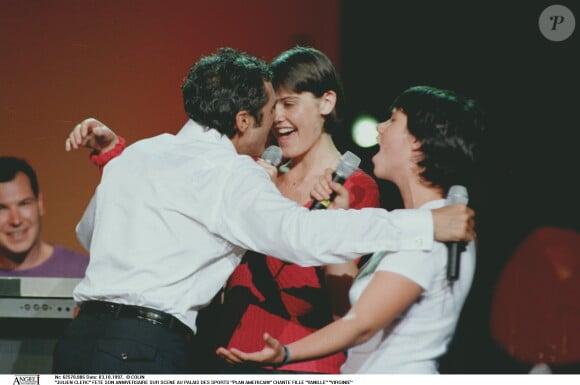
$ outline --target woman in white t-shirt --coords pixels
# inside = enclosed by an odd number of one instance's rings
[[[268,334],[264,334],[265,346],[260,352],[248,353],[233,349],[218,348],[217,354],[232,364],[249,363],[265,365],[277,365],[321,357],[348,349],[348,357],[341,369],[341,373],[437,373],[437,359],[445,353],[453,335],[463,304],[471,286],[475,267],[475,247],[472,241],[461,252],[458,278],[454,280],[447,277],[448,254],[446,244],[436,242],[430,251],[377,252],[361,270],[350,291],[351,309],[345,316],[312,334],[288,345],[282,345]],[[431,209],[445,205],[445,194],[452,185],[469,186],[474,176],[475,154],[480,137],[484,130],[483,116],[475,101],[463,97],[451,91],[424,86],[408,88],[392,104],[390,118],[377,126],[380,150],[373,158],[375,176],[393,182],[399,188],[405,208],[418,208]],[[313,199],[328,199],[333,190],[339,194],[332,204],[336,208],[345,208],[348,197],[342,186],[331,182],[330,171],[312,193]]]

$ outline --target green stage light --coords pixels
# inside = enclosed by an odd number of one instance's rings
[[[376,127],[378,123],[377,119],[369,115],[361,115],[354,120],[352,127],[351,132],[353,140],[358,147],[366,148],[371,147],[377,144],[377,134]]]

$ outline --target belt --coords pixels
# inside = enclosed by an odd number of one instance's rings
[[[175,317],[167,313],[153,309],[145,307],[121,304],[103,301],[85,301],[80,304],[80,314],[108,314],[112,315],[114,319],[122,318],[135,319],[139,319],[147,321],[155,325],[169,329],[185,336],[192,335],[192,330]]]

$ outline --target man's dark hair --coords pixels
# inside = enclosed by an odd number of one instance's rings
[[[272,81],[275,91],[282,87],[290,91],[298,93],[303,92],[310,92],[317,97],[321,97],[326,91],[334,91],[336,94],[336,104],[334,110],[325,118],[325,127],[328,133],[334,132],[340,123],[344,106],[344,94],[342,85],[338,75],[330,59],[324,53],[314,48],[297,46],[282,53],[271,62],[270,66],[273,73]]]
[[[268,65],[262,60],[242,52],[227,47],[219,49],[216,53],[201,58],[190,70],[183,83],[182,88],[185,111],[190,118],[203,126],[216,129],[231,138],[235,133],[235,118],[238,112],[245,110],[256,119],[256,124],[259,125],[262,119],[260,111],[268,101],[268,96],[263,82],[271,80],[271,75]]]
[[[417,163],[423,170],[421,174],[423,179],[447,191],[451,185],[458,184],[463,185],[469,188],[473,180],[476,169],[477,152],[485,127],[484,116],[481,109],[474,100],[460,95],[453,91],[426,86],[415,86],[404,91],[392,104],[390,110],[399,109],[406,113],[408,130],[421,144],[423,159]]]
[[[15,157],[9,156],[2,156],[0,159],[0,183],[12,181],[16,176],[18,172],[23,172],[28,178],[30,182],[31,187],[35,197],[38,197],[39,187],[37,177],[35,172],[33,168],[23,159]]]

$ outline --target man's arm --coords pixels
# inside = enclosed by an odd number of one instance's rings
[[[462,241],[469,242],[475,238],[475,211],[464,204],[456,204],[432,210],[434,233],[434,237],[437,241],[446,242],[457,242]],[[315,186],[311,194],[312,198],[318,200],[328,200],[334,191],[337,196],[328,208],[337,208],[348,209],[349,205],[348,190],[340,184],[332,181],[332,169],[327,169],[325,174]]]

